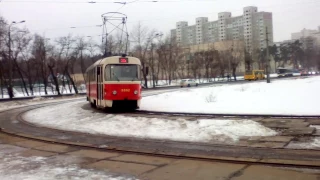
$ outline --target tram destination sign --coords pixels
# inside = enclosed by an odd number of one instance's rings
[[[128,58],[119,58],[119,63],[128,63]]]

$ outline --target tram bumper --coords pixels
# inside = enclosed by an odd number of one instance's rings
[[[112,107],[115,108],[132,108],[136,109],[139,108],[140,104],[140,100],[114,100],[112,104]]]

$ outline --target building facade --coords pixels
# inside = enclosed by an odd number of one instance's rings
[[[304,49],[319,48],[320,48],[320,26],[318,26],[318,29],[313,30],[305,29],[305,28],[299,32],[293,33],[291,35],[291,40],[300,40],[302,42],[303,46]]]
[[[317,30],[309,30],[304,28],[304,29],[299,32],[292,33],[291,35],[291,39],[294,40],[298,40],[305,37],[312,36],[312,34],[316,33],[319,31]]]
[[[251,53],[257,49],[262,49],[266,48],[266,31],[268,31],[269,46],[273,44],[273,32],[272,13],[268,12],[259,12],[257,7],[250,6],[243,8],[243,15],[234,17],[233,18],[231,12],[222,12],[218,13],[218,20],[214,21],[209,21],[207,17],[200,17],[196,18],[196,24],[189,26],[187,21],[181,21],[176,23],[176,28],[171,30],[171,36],[182,46],[187,46],[201,44],[213,43],[221,41],[239,40],[244,42],[246,50]]]

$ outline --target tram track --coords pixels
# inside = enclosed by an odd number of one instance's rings
[[[118,152],[141,154],[164,157],[187,159],[193,159],[209,161],[220,161],[236,163],[258,164],[263,165],[308,168],[320,168],[320,150],[304,150],[277,148],[255,148],[229,145],[201,143],[173,141],[165,140],[158,140],[124,137],[119,137],[103,135],[91,134],[61,130],[39,126],[29,123],[23,119],[22,115],[28,111],[52,105],[56,105],[69,102],[80,101],[76,99],[42,104],[32,105],[25,107],[16,108],[0,112],[0,124],[1,132],[10,135],[43,142],[67,145],[72,146]],[[148,114],[141,111],[133,114]],[[166,116],[163,113],[158,115]]]
[[[231,117],[240,118],[277,118],[301,119],[316,119],[320,118],[320,115],[281,115],[261,114],[235,114],[211,113],[192,113],[174,112],[170,112],[152,111],[142,110],[138,110],[134,113],[148,115],[153,116],[151,115],[170,116],[177,116],[175,117],[184,116],[194,117],[209,118],[217,118],[221,117],[226,118],[233,118]]]

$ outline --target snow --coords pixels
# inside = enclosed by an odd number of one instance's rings
[[[0,179],[5,180],[14,180],[18,179],[31,180],[40,180],[47,179],[45,180],[64,179],[107,179],[113,180],[136,179],[131,177],[122,176],[108,172],[105,172],[92,169],[84,169],[77,165],[81,161],[78,157],[68,156],[62,156],[62,158],[52,157],[49,158],[36,156],[26,157],[20,156],[18,151],[22,152],[27,149],[17,149],[17,147],[9,145],[4,145],[0,144]]]
[[[63,104],[45,107],[27,112],[23,117],[29,122],[37,125],[65,130],[89,133],[115,136],[143,138],[160,139],[169,139],[175,141],[203,142],[210,143],[218,142],[231,143],[237,142],[240,137],[247,136],[272,136],[277,134],[276,132],[254,121],[248,120],[228,120],[206,119],[200,119],[196,121],[190,121],[183,119],[170,120],[170,119],[151,118],[139,117],[131,117],[119,115],[113,115],[95,112],[90,109],[88,103],[77,102]],[[66,113],[66,109],[68,109],[68,113]]]
[[[30,100],[19,100],[12,101],[0,102],[0,112],[2,111],[11,109],[20,107],[24,107],[26,106],[39,104],[46,103],[56,102],[68,100],[73,99],[78,99],[85,100],[85,97],[81,97],[75,96],[77,97],[68,96],[70,97],[65,97],[51,98],[53,97],[48,98],[40,97],[36,97]]]
[[[28,96],[24,89],[25,88],[18,87],[14,87],[13,89],[14,97],[26,97]],[[44,87],[39,87],[41,88],[36,87],[33,89],[34,91],[33,95],[31,93],[29,88],[28,87],[29,96],[44,96],[46,95],[45,92]],[[75,94],[74,88],[71,85],[70,89],[67,85],[66,87],[60,86],[60,93],[63,94]],[[56,95],[57,93],[54,86],[53,88],[48,86],[47,89],[47,95],[52,95]],[[0,92],[0,98],[9,98],[7,91],[7,89],[3,89],[3,96],[1,90]],[[86,91],[85,86],[82,85],[78,87],[78,92],[81,93],[85,93]],[[71,89],[71,92],[70,90]]]
[[[202,83],[206,83],[211,82],[211,83],[215,82],[226,81],[228,80],[227,77],[223,78],[222,77],[220,78],[216,77],[218,78],[202,78],[198,79],[190,78],[188,79],[194,79],[197,83],[201,84]],[[158,84],[155,85],[157,86],[179,86],[182,79],[173,79],[175,80],[171,80],[171,84],[169,85],[169,80],[158,80]],[[149,78],[148,82],[147,80],[148,86],[149,88],[153,86],[153,82],[152,79]],[[244,78],[244,76],[236,76],[237,80],[243,80]],[[277,74],[271,74],[270,77],[277,77]],[[144,84],[144,81],[142,81],[142,84]],[[231,79],[233,80],[233,76]],[[184,78],[187,79],[189,78]]]
[[[22,107],[30,105],[42,104],[44,102],[56,102],[63,101],[65,100],[78,98],[83,100],[85,99],[84,95],[83,97],[79,97],[75,96],[76,97],[69,96],[65,96],[53,98],[53,97],[48,98],[44,97],[37,96],[30,100],[18,100],[12,101],[0,102],[0,112],[4,110],[8,110],[14,108]],[[170,89],[172,90],[157,90],[143,91],[142,94],[144,96],[149,96],[158,94],[166,92],[170,92],[177,91],[174,89]]]
[[[177,91],[143,98],[140,109],[150,111],[157,111],[197,113],[212,113],[235,114],[262,114],[285,115],[319,115],[320,109],[318,102],[320,102],[320,77],[299,78],[277,81],[273,81],[269,84],[264,82],[255,82],[233,85],[223,84],[225,85],[215,85],[203,88],[185,88]]]

